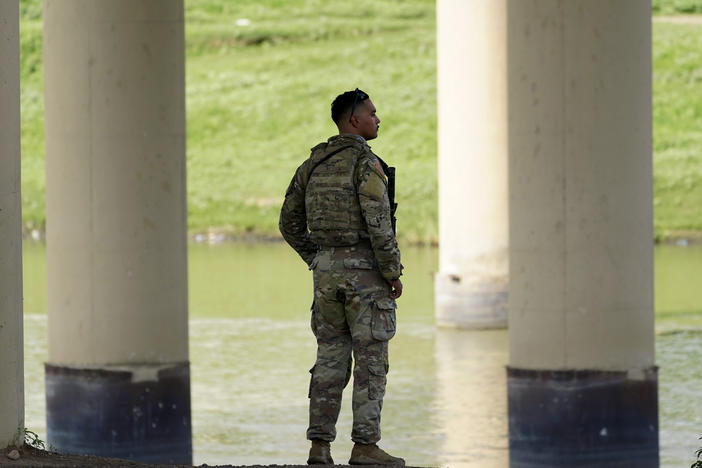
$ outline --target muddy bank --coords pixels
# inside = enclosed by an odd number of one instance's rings
[[[126,460],[85,455],[78,455],[60,454],[37,449],[27,446],[18,449],[20,457],[16,460],[12,460],[8,456],[12,449],[5,450],[0,457],[0,467],[44,467],[48,468],[117,467],[141,468],[178,467],[190,467],[190,465],[168,465],[140,463]],[[308,468],[308,465],[248,465],[249,468],[275,467],[288,468]],[[200,467],[227,468],[241,467],[241,465],[210,465],[204,464]],[[334,465],[339,468],[350,465]],[[294,458],[303,457],[307,454],[302,454]]]

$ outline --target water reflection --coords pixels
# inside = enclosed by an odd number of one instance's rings
[[[194,463],[199,464],[304,464],[308,448],[306,437],[308,370],[314,362],[315,344],[309,326],[309,307],[312,287],[310,274],[296,255],[283,245],[230,245],[211,247],[198,245],[190,247],[190,352],[192,367],[192,390]],[[508,466],[506,404],[507,331],[437,330],[434,325],[432,298],[432,274],[437,269],[435,249],[404,249],[405,291],[399,303],[399,331],[390,344],[391,367],[383,416],[383,447],[406,458],[409,464],[429,466],[504,467]],[[702,406],[700,400],[702,373],[697,361],[702,352],[702,332],[683,332],[656,336],[656,356],[659,372],[661,463],[663,467],[690,466],[702,435]],[[44,246],[28,243],[24,249],[25,295],[25,374],[26,426],[43,437],[46,433],[45,423],[43,363],[47,358],[45,260]],[[702,289],[684,281],[698,281],[702,274],[702,248],[672,249],[656,249],[657,330],[693,329],[702,325]],[[346,390],[333,454],[337,463],[346,463],[351,449],[351,387]]]
[[[659,368],[659,404],[661,460],[661,467],[688,467],[695,460],[694,453],[702,444],[698,438],[702,437],[702,369],[699,364],[699,359],[702,354],[702,330],[671,333],[658,336],[656,340],[656,357]]]
[[[436,412],[446,436],[442,444],[438,459],[440,465],[488,468],[502,468],[508,465],[507,421],[506,412],[507,401],[505,368],[508,358],[508,335],[506,330],[474,331],[464,331],[439,329],[436,336],[435,353],[438,386]]]
[[[307,452],[304,437],[307,410],[306,392],[309,361],[314,355],[313,343],[308,338],[305,322],[264,319],[214,319],[205,318],[191,320],[191,345],[194,452],[194,463],[250,465],[260,463],[303,463],[300,458]]]

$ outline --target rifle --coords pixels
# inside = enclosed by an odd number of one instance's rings
[[[378,158],[380,164],[388,179],[388,196],[390,205],[391,217],[391,223],[393,232],[396,236],[396,217],[395,215],[398,205],[395,201],[395,192],[396,172],[396,168],[388,166],[379,156]]]

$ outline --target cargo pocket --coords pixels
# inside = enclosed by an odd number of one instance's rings
[[[386,370],[384,364],[369,364],[368,367],[369,374],[368,397],[371,400],[382,400],[385,392],[386,380]]]
[[[371,325],[371,333],[374,339],[381,341],[388,341],[395,335],[396,329],[396,305],[395,301],[389,298],[383,298],[373,302],[372,308]]]

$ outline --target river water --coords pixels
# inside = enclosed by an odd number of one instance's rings
[[[194,464],[305,464],[308,447],[306,439],[308,370],[314,362],[315,345],[309,326],[312,277],[300,259],[286,246],[278,244],[228,244],[212,246],[197,244],[189,246],[190,341]],[[508,361],[508,336],[506,331],[464,331],[437,329],[434,324],[432,275],[437,271],[437,250],[411,248],[403,250],[405,292],[398,302],[398,333],[390,344],[390,370],[383,412],[383,438],[380,445],[413,465],[493,468],[508,467],[505,366]],[[661,461],[663,467],[689,467],[702,434],[702,302],[702,247],[656,247],[656,358],[659,372],[659,398]],[[46,438],[43,364],[47,358],[45,247],[41,244],[26,243],[24,253],[26,427]],[[336,463],[345,463],[352,445],[349,436],[351,427],[350,388],[346,389],[333,452]]]

